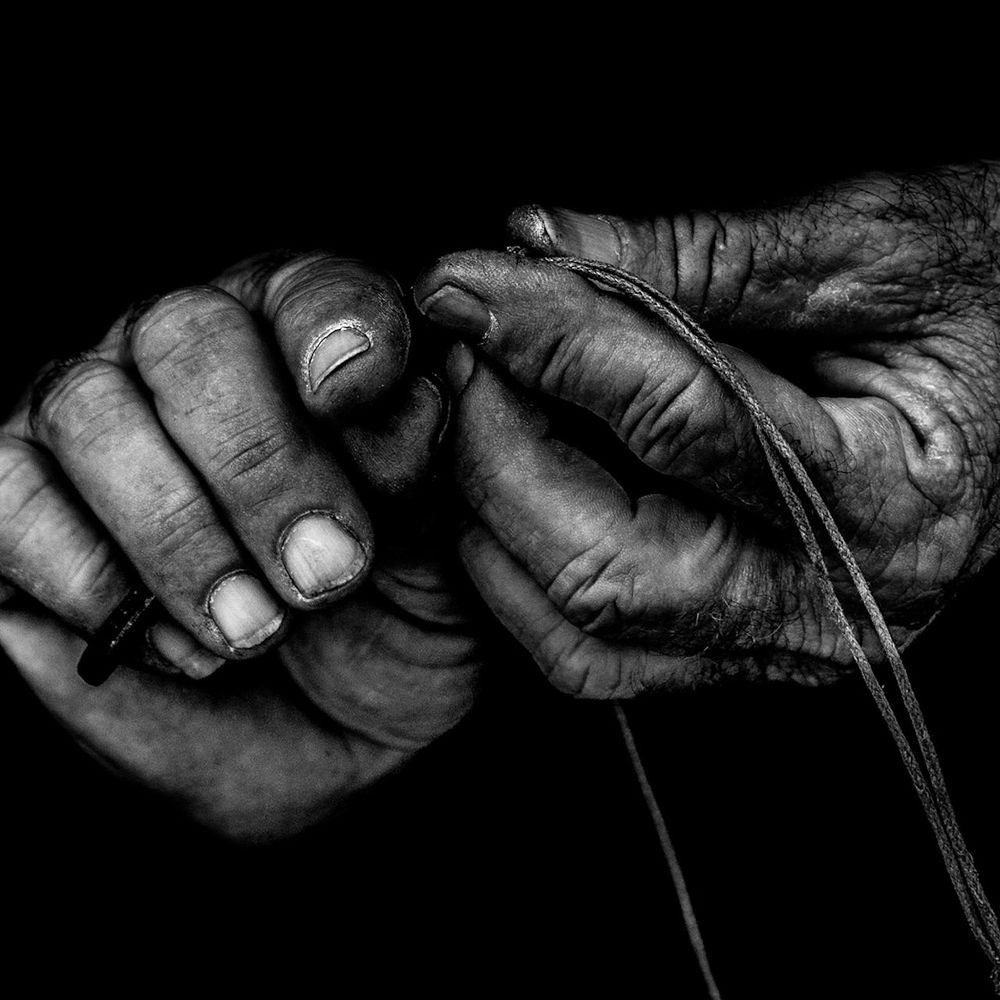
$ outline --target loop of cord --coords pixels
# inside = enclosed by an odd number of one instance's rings
[[[852,653],[865,684],[889,730],[932,829],[950,879],[972,934],[991,963],[993,986],[1000,997],[1000,929],[995,912],[984,891],[975,863],[960,831],[933,742],[895,642],[863,574],[829,510],[793,448],[760,403],[747,379],[707,334],[683,309],[648,283],[625,270],[599,262],[567,256],[541,258],[545,262],[606,286],[649,311],[677,336],[716,374],[747,412],[774,479],[813,566],[826,607]],[[822,526],[864,606],[888,662],[916,742],[915,751],[858,640],[834,588],[823,553],[803,500]],[[718,996],[684,884],[659,811],[646,795],[675,882],[691,941],[701,964],[710,997]],[[622,709],[618,705],[619,721],[635,771],[645,794],[648,784]]]

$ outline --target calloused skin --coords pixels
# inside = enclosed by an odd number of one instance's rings
[[[435,454],[447,411],[447,394],[435,379],[407,366],[410,332],[397,284],[358,262],[319,254],[248,260],[207,286],[179,290],[122,318],[90,353],[48,371],[6,422],[0,445],[0,561],[6,581],[0,613],[0,643],[41,699],[86,748],[122,774],[164,794],[194,818],[228,836],[260,841],[293,834],[327,816],[346,796],[395,768],[462,717],[472,702],[481,657],[450,579],[456,575],[429,500]],[[131,664],[98,688],[87,687],[74,671],[86,641],[139,577],[163,607]],[[288,562],[295,526],[312,516],[323,531]],[[215,587],[238,577],[246,592],[227,615]],[[329,580],[317,577],[317,546],[326,538],[333,565]],[[347,359],[331,369],[330,346]]]
[[[58,418],[59,380],[30,421],[27,401],[9,420],[0,454],[0,555],[12,602],[0,611],[0,641],[48,706],[95,752],[134,778],[164,792],[197,818],[231,835],[263,839],[303,829],[455,723],[471,704],[482,653],[458,596],[447,544],[425,512],[437,505],[426,474],[441,426],[443,401],[434,386],[406,374],[404,317],[393,284],[357,265],[319,258],[237,267],[211,290],[185,290],[142,316],[155,326],[179,304],[188,311],[164,329],[210,332],[162,384],[117,323],[93,359],[71,374],[69,418],[115,393],[86,394],[86,366],[115,365],[150,389],[168,440],[135,447],[137,421],[112,413],[105,444],[77,469],[58,437],[92,422]],[[745,420],[691,355],[633,307],[542,260],[471,250],[439,260],[416,284],[417,307],[456,343],[447,366],[454,396],[452,475],[475,515],[460,534],[459,556],[482,597],[559,688],[584,696],[609,697],[739,675],[816,682],[850,670],[850,655],[826,616]],[[919,632],[952,591],[996,553],[1000,383],[997,164],[905,177],[873,177],[846,183],[784,208],[740,214],[697,213],[640,221],[529,207],[511,217],[513,237],[540,255],[568,253],[618,264],[651,281],[699,317],[748,376],[766,407],[799,451],[852,545],[900,644]],[[174,664],[147,650],[144,664],[160,673],[120,671],[101,690],[86,689],[72,672],[84,640],[115,605],[136,570],[199,649]],[[295,517],[320,505],[350,524],[367,555],[359,575],[316,599],[296,595],[280,569],[280,537]],[[204,598],[221,571],[256,571],[278,602],[296,613],[249,651],[228,647],[211,624]],[[183,489],[180,517],[129,508],[112,486],[133,476],[128,454],[172,456],[195,468],[208,489],[207,507]],[[548,399],[589,409],[645,467],[640,490],[553,433]],[[326,329],[360,320],[375,334],[371,348],[311,392],[306,380],[311,346]],[[223,552],[208,569],[181,544],[186,529]],[[281,407],[298,412],[296,447],[274,447]],[[248,426],[235,453],[214,430],[246,418]],[[277,456],[256,497],[243,498],[231,480],[252,484]],[[220,659],[250,660],[203,680]],[[321,433],[331,433],[346,464],[323,448]],[[185,511],[216,516],[214,526],[187,522]],[[874,656],[871,631],[859,615],[854,625]],[[372,530],[368,505],[392,512]],[[165,528],[165,539],[137,530],[143,525]],[[272,513],[248,525],[247,510]],[[212,421],[189,420],[207,406]]]
[[[446,256],[418,279],[414,298],[427,317],[459,341],[448,362],[456,397],[456,478],[476,516],[459,541],[464,563],[482,596],[557,687],[588,697],[616,697],[736,675],[820,682],[852,670],[850,649],[827,615],[815,578],[780,502],[748,419],[697,357],[638,308],[541,258],[568,254],[618,265],[646,279],[698,317],[747,377],[770,415],[796,448],[850,544],[899,645],[905,646],[963,582],[975,574],[1000,548],[1000,163],[988,162],[911,176],[871,176],[833,186],[789,206],[747,213],[693,213],[634,221],[529,206],[511,217],[511,234],[537,257],[475,251]],[[590,411],[645,468],[635,489],[553,431],[547,400],[555,398]],[[866,652],[880,658],[870,625],[842,573],[835,582]]]

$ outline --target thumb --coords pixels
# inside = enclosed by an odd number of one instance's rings
[[[907,208],[904,181],[877,176],[835,185],[783,207],[749,212],[688,212],[636,220],[534,205],[517,208],[507,222],[513,238],[545,256],[572,255],[613,264],[640,276],[706,322],[774,331],[804,329],[814,331],[889,330],[919,313],[924,305],[917,276],[935,265],[921,218]]]

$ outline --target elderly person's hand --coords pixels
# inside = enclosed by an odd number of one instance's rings
[[[851,668],[849,648],[825,610],[813,571],[782,507],[749,420],[709,369],[643,311],[585,280],[538,259],[470,251],[443,258],[417,282],[415,297],[426,317],[461,339],[448,360],[457,403],[456,474],[476,517],[460,542],[464,563],[486,601],[559,687],[586,696],[617,696],[736,674],[817,682]],[[900,645],[916,634],[957,587],[998,551],[1000,487],[1000,166],[988,163],[909,177],[874,176],[839,185],[778,209],[739,214],[695,212],[639,221],[558,210],[521,209],[510,220],[514,237],[540,254],[590,257],[634,271],[694,313],[721,343],[801,457],[852,548]],[[619,436],[600,462],[562,432],[568,420],[551,421],[552,397],[587,410]],[[835,581],[866,651],[879,656],[870,625],[842,576]]]
[[[87,748],[122,772],[168,795],[198,819],[230,835],[261,839],[295,832],[327,813],[348,793],[395,767],[463,716],[473,697],[478,654],[453,591],[431,504],[432,462],[447,417],[447,396],[433,379],[407,368],[410,332],[396,283],[356,261],[318,254],[251,259],[205,287],[186,288],[129,311],[94,349],[48,369],[5,424],[0,444],[0,571],[6,605],[0,609],[0,642],[39,696]],[[119,670],[100,688],[89,688],[74,673],[84,644],[139,579],[162,607],[133,658],[144,671]]]

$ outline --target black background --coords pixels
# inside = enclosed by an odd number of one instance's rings
[[[335,823],[294,842],[264,850],[222,844],[107,776],[78,751],[33,702],[8,663],[1,672],[7,856],[4,892],[14,960],[29,961],[42,981],[70,967],[79,984],[142,983],[171,971],[230,985],[276,971],[291,994],[310,980],[332,990],[348,973],[366,976],[372,990],[402,974],[416,993],[455,990],[470,996],[512,981],[525,991],[566,995],[573,986],[610,983],[613,995],[703,996],[669,879],[607,705],[566,701],[510,649],[474,715],[401,774],[364,796]],[[624,213],[761,204],[867,168],[899,169],[988,153],[968,137],[915,138],[887,127],[851,134],[775,121],[747,130],[674,127],[670,143],[601,117],[568,121],[557,103],[540,102],[528,116],[546,128],[463,127],[444,109],[419,129],[331,115],[290,127],[213,112],[190,127],[169,127],[155,114],[129,129],[103,124],[98,108],[81,107],[55,121],[42,116],[18,150],[11,211],[18,216],[2,398],[10,400],[42,360],[96,340],[130,300],[202,280],[246,254],[276,246],[326,246],[379,261],[406,282],[437,253],[473,246],[503,246],[505,215],[518,203],[537,202]],[[734,689],[660,699],[634,708],[636,731],[681,856],[722,992],[726,997],[987,997],[985,963],[970,937],[903,769],[860,682],[830,690]],[[998,573],[995,565],[925,635],[910,655],[913,674],[985,884],[1000,895],[1000,827],[996,813],[998,673],[991,637]]]

